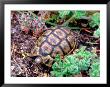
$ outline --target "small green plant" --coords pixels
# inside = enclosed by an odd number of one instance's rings
[[[93,53],[86,50],[86,46],[82,46],[74,55],[74,57],[78,59],[79,61],[79,66],[80,70],[87,70],[90,65],[90,63],[91,59],[95,57],[96,55]]]
[[[100,37],[100,29],[98,28],[94,33],[95,38],[96,37]]]
[[[91,22],[90,20],[89,24],[93,29],[95,26],[99,26],[100,22],[100,14],[101,13],[97,12],[93,14],[91,18]]]
[[[80,71],[78,67],[78,60],[71,55],[67,57],[69,58],[64,59],[66,60],[61,60],[60,56],[58,54],[55,59],[56,62],[54,63],[52,67],[53,71],[51,71],[51,75],[57,77],[69,76],[74,75],[80,73]]]
[[[69,11],[63,10],[65,11],[58,11],[60,17],[63,18],[67,15],[69,15],[71,11],[67,10]]]
[[[95,58],[95,56],[97,56],[92,53],[86,50],[85,47],[82,47],[72,55],[65,56],[65,59],[63,60],[61,60],[60,55],[57,55],[55,59],[55,62],[52,66],[53,71],[51,71],[51,75],[57,77],[69,76],[73,76],[78,74],[82,71],[84,70],[88,70],[88,69],[90,66],[91,61],[90,63],[91,59],[91,58]]]
[[[99,77],[100,75],[100,63],[99,59],[94,59],[91,65],[91,69],[89,69],[89,75],[92,77]]]
[[[86,16],[86,11],[75,11],[73,16],[74,16],[75,19],[81,19],[81,17]]]

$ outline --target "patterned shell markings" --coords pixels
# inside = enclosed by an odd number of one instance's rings
[[[41,56],[45,56],[49,55],[54,58],[56,55],[56,54],[60,54],[62,56],[66,55],[70,50],[71,52],[71,50],[76,48],[78,44],[76,37],[77,37],[73,32],[68,29],[48,29],[50,30],[46,30],[43,34],[38,40],[39,41],[38,44],[39,48],[40,46],[39,53]]]

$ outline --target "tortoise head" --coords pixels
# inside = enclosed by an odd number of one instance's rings
[[[43,64],[50,67],[51,66],[53,62],[53,58],[51,57],[49,56],[51,55],[42,56],[44,55],[39,54],[39,47],[34,47],[36,48],[32,49],[30,56],[30,58],[34,60],[36,64]]]
[[[51,67],[53,62],[53,57],[52,59],[49,55],[44,57],[45,56],[38,55],[36,56],[35,56],[30,57],[34,60],[36,64],[41,64],[42,66],[42,64],[47,66],[50,67]]]

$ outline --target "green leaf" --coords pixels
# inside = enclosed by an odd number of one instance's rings
[[[58,53],[55,58],[56,63],[57,62],[62,61],[60,59],[60,55]]]
[[[62,77],[62,74],[60,72],[54,71],[49,72],[51,73],[51,76]]]
[[[98,28],[94,33],[95,38],[96,37],[100,37],[100,29]]]
[[[99,59],[95,59],[94,61],[93,59],[93,62],[91,66],[91,69],[89,71],[89,75],[92,77],[99,77],[100,75],[100,63]]]
[[[69,10],[65,11],[67,10],[61,11],[61,10],[57,12],[59,12],[59,16],[62,18],[63,18],[67,15],[69,15],[71,11],[67,11]]]
[[[91,22],[90,20],[89,25],[92,27],[94,27],[98,25],[99,27],[100,21],[100,14],[101,13],[97,12],[93,14],[91,18]]]
[[[75,19],[81,19],[81,17],[86,16],[86,11],[75,11],[74,16]]]
[[[68,69],[66,67],[62,72],[63,75],[67,75]]]
[[[68,67],[68,72],[72,75],[74,75],[80,73],[80,71],[77,65],[75,66],[76,65],[72,65]]]

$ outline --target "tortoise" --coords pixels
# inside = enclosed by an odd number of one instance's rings
[[[49,59],[49,61],[52,60],[50,61],[54,60],[55,56],[58,54],[60,54],[61,58],[62,58],[66,55],[72,50],[75,50],[78,46],[78,35],[77,33],[70,30],[71,29],[58,28],[60,27],[53,29],[49,29],[43,32],[43,33],[38,39],[36,43],[36,46],[34,50],[32,50],[32,55],[35,54],[34,56],[36,56],[37,54],[36,62],[42,61],[40,60],[39,59],[39,58],[43,60],[44,60],[43,63],[46,62],[47,62],[47,59]],[[48,65],[50,66],[51,65],[47,64]],[[51,63],[53,62],[49,62]],[[46,61],[45,60],[46,58]]]

